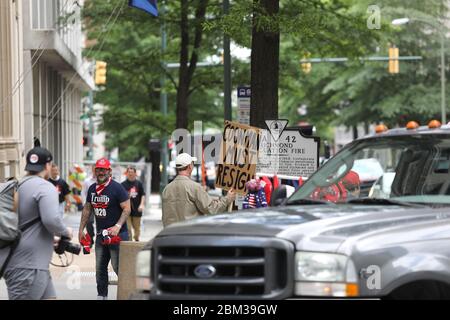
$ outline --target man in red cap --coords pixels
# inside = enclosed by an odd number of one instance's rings
[[[342,180],[342,184],[345,188],[347,192],[346,201],[359,198],[360,192],[360,180],[359,176],[357,172],[350,170],[347,174]]]
[[[108,295],[108,266],[110,259],[115,273],[118,274],[119,264],[119,244],[120,240],[128,240],[127,219],[131,211],[129,197],[127,192],[121,184],[113,180],[111,176],[111,167],[110,163],[107,159],[103,158],[96,162],[95,169],[96,183],[89,187],[86,197],[86,201],[82,214],[79,232],[79,239],[80,243],[85,243],[85,235],[84,230],[88,221],[92,209],[95,216],[97,231],[97,235],[95,243],[96,265],[96,276],[98,296],[98,300],[106,300]]]

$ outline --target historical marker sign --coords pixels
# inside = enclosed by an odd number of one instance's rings
[[[304,137],[299,130],[293,129],[285,129],[288,120],[268,120],[266,123],[269,129],[263,131],[260,138],[259,153],[257,171],[259,174],[280,175],[303,177],[308,177],[318,169],[319,157],[319,138],[315,137]]]

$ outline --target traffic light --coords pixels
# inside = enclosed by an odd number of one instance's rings
[[[301,65],[303,73],[308,74],[311,72],[312,67],[311,63],[302,63],[302,65]]]
[[[83,136],[83,139],[82,140],[83,146],[88,146],[89,142],[88,137],[87,136]]]
[[[309,62],[302,62],[301,64],[301,68],[303,72],[303,73],[308,74],[310,73],[312,68],[312,64]],[[309,59],[310,55],[310,53],[309,52],[305,54],[303,58],[305,60]]]
[[[107,63],[103,61],[96,61],[95,81],[95,84],[98,85],[105,85],[106,83]]]
[[[397,47],[393,46],[392,45],[389,49],[389,73],[394,74],[400,73],[399,72],[399,59],[398,61],[399,55],[399,50]]]

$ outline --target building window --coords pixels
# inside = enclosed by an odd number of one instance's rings
[[[57,14],[58,5],[55,4],[60,0],[54,1],[56,0],[32,0],[31,11],[31,25],[33,29],[40,30],[51,30],[55,29],[55,23],[58,15]]]

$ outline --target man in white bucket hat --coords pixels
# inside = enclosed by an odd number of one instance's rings
[[[214,199],[203,189],[201,185],[195,182],[190,178],[197,158],[193,157],[186,153],[181,153],[176,158],[175,163],[177,175],[175,179],[167,185],[162,194],[162,218],[164,227],[176,222],[182,221],[202,215],[215,214],[225,212],[230,204],[235,200],[236,194],[233,189],[229,190],[227,196],[218,199]]]

